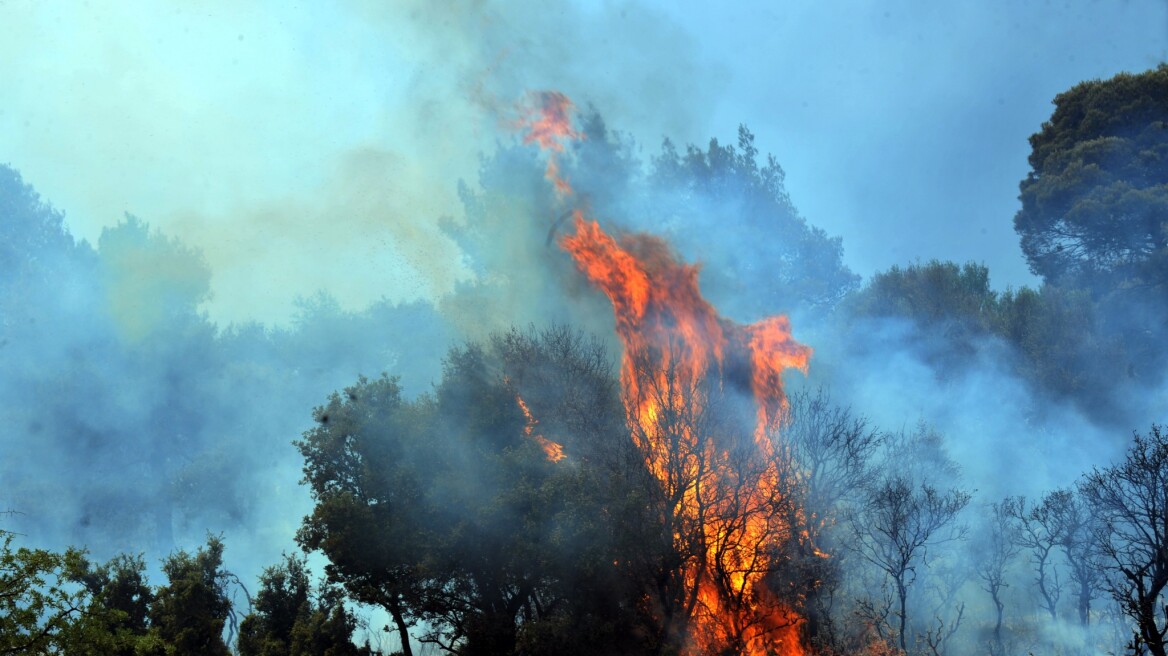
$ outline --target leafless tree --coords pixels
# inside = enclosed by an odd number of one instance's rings
[[[1009,586],[1006,577],[1008,566],[1020,551],[1018,536],[1018,527],[1009,513],[1009,503],[1007,502],[990,504],[986,509],[985,526],[976,543],[977,556],[975,562],[976,573],[981,582],[981,588],[990,595],[995,611],[995,622],[990,647],[991,656],[1002,656],[1005,652],[1002,636],[1003,615],[1004,605],[1002,597],[1003,590]]]
[[[861,558],[885,574],[892,583],[895,594],[895,605],[892,614],[897,624],[894,628],[899,648],[907,650],[906,638],[909,626],[908,595],[918,577],[918,567],[927,566],[931,547],[966,538],[966,527],[958,522],[958,516],[971,499],[970,494],[960,489],[941,490],[929,483],[915,481],[894,472],[872,486],[863,505],[853,519],[854,549]]]
[[[1137,433],[1124,461],[1102,469],[1096,468],[1083,479],[1080,489],[1088,505],[1100,522],[1096,533],[1102,554],[1112,575],[1108,584],[1112,595],[1135,625],[1129,647],[1132,654],[1150,653],[1154,656],[1166,656],[1166,636],[1168,632],[1168,607],[1165,602],[1165,589],[1168,584],[1168,434],[1154,424],[1146,437]]]
[[[697,633],[699,641],[725,649],[740,649],[747,641],[774,634],[795,625],[794,617],[785,625],[784,610],[790,607],[766,585],[767,578],[784,564],[783,557],[795,536],[792,519],[799,514],[792,460],[781,446],[755,437],[754,412],[736,393],[709,379],[715,373],[690,371],[681,352],[657,353],[648,350],[629,354],[634,385],[626,385],[626,407],[632,408],[629,424],[633,439],[657,482],[652,503],[659,511],[663,538],[671,541],[654,588],[666,640],[676,642]]]
[[[1071,489],[1054,490],[1043,497],[1043,507],[1048,508],[1052,519],[1053,536],[1067,564],[1068,580],[1074,592],[1079,623],[1084,627],[1090,625],[1091,604],[1105,578],[1105,571],[1101,564],[1101,554],[1096,536],[1100,533],[1099,518],[1092,513],[1081,496]]]
[[[1003,502],[1003,511],[1016,522],[1018,529],[1014,534],[1018,545],[1029,552],[1034,574],[1034,582],[1040,596],[1043,609],[1047,611],[1053,621],[1058,619],[1058,603],[1065,584],[1061,578],[1056,562],[1056,552],[1059,532],[1055,512],[1049,497],[1036,506],[1028,506],[1025,497],[1007,497]]]
[[[802,603],[807,619],[807,636],[813,644],[838,646],[833,612],[845,554],[834,534],[843,505],[858,498],[865,484],[871,477],[873,458],[886,438],[864,418],[855,414],[849,408],[834,404],[829,392],[822,387],[813,391],[804,389],[790,394],[788,410],[783,419],[777,440],[786,448],[796,469],[801,513],[795,520],[806,539],[791,542],[799,551],[788,558],[791,567],[785,568],[785,589],[797,589],[805,593]],[[795,580],[796,576],[804,579],[801,585]]]

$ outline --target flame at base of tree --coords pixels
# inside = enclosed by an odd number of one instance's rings
[[[609,297],[615,311],[616,329],[624,347],[621,378],[629,428],[650,470],[661,484],[666,517],[678,553],[687,555],[678,600],[683,613],[676,630],[685,631],[688,652],[698,654],[735,652],[757,656],[773,653],[796,656],[806,654],[799,637],[802,618],[773,592],[764,579],[774,570],[774,554],[792,535],[800,513],[786,487],[794,478],[786,457],[772,439],[787,404],[780,375],[786,367],[805,370],[812,350],[794,341],[786,317],[772,317],[745,327],[721,318],[698,291],[698,267],[679,263],[663,240],[645,235],[625,235],[616,240],[576,211],[575,232],[560,241],[589,280]],[[750,390],[757,408],[753,435],[742,440],[733,422],[720,421],[718,412],[733,398],[733,383]]]

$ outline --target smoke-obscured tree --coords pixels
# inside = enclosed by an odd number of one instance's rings
[[[975,561],[974,566],[983,590],[989,594],[994,608],[994,624],[990,641],[990,655],[1001,656],[1006,653],[1002,630],[1005,603],[1003,597],[1005,589],[1009,587],[1007,568],[1020,551],[1017,534],[1018,528],[1010,511],[1009,501],[1000,503],[993,503],[986,508],[984,514],[985,524],[974,542]]]
[[[151,633],[158,638],[160,653],[177,656],[228,655],[230,652],[223,636],[229,618],[233,610],[228,588],[233,577],[223,567],[223,542],[217,537],[209,535],[206,547],[200,547],[194,555],[180,549],[163,560],[162,569],[167,578],[167,584],[157,588],[150,610]]]
[[[26,357],[35,360],[44,345],[40,335],[57,321],[80,321],[92,311],[91,299],[95,290],[95,253],[84,242],[76,243],[64,225],[64,214],[53,207],[25,182],[17,171],[0,164],[0,357],[8,369]]]
[[[1014,369],[1019,375],[1035,383],[1053,395],[1078,401],[1081,409],[1093,416],[1105,416],[1110,408],[1108,396],[1100,391],[1114,387],[1114,381],[1126,378],[1129,373],[1131,355],[1125,351],[1123,340],[1105,330],[1101,318],[1102,310],[1086,291],[1070,289],[1045,284],[1036,290],[1025,287],[1004,292],[999,299],[996,333],[1014,347],[1020,356]]]
[[[1080,490],[1092,513],[1099,521],[1096,535],[1105,565],[1110,573],[1108,584],[1112,595],[1134,625],[1129,648],[1133,654],[1149,653],[1158,656],[1168,654],[1168,607],[1164,590],[1168,584],[1168,436],[1159,425],[1154,424],[1146,435],[1136,434],[1123,462],[1104,468],[1096,468],[1082,479]]]
[[[1162,294],[1168,281],[1168,67],[1164,63],[1157,68],[1137,75],[1123,73],[1108,80],[1084,82],[1055,97],[1053,115],[1030,140],[1032,151],[1029,160],[1032,170],[1020,185],[1022,208],[1013,220],[1032,271],[1048,281],[1062,285],[1089,287],[1103,293],[1125,287],[1159,288]]]
[[[862,291],[848,304],[852,315],[880,317],[896,316],[910,318],[931,329],[941,331],[951,342],[965,345],[972,339],[990,332],[994,324],[997,295],[991,288],[988,267],[970,262],[960,266],[952,261],[932,260],[924,264],[912,264],[904,267],[894,266],[887,271],[875,274]]]
[[[1055,112],[1031,139],[1030,172],[1020,185],[1022,206],[1013,223],[1032,271],[1057,286],[1089,289],[1100,305],[1108,332],[1119,336],[1127,353],[1128,377],[1155,380],[1162,376],[1164,357],[1161,335],[1148,326],[1163,325],[1168,317],[1168,63],[1139,74],[1122,73],[1110,79],[1084,82],[1055,97]]]
[[[392,615],[406,654],[411,653],[409,627],[420,619],[427,624],[419,639],[455,654],[508,654],[523,646],[524,653],[617,653],[628,648],[639,597],[629,590],[631,557],[622,549],[639,546],[621,532],[645,523],[628,515],[643,512],[636,488],[611,475],[609,465],[628,445],[610,362],[602,348],[563,327],[539,333],[514,332],[495,336],[486,344],[452,349],[435,392],[407,402],[394,379],[361,380],[316,411],[317,426],[296,443],[306,459],[305,476],[317,505],[297,536],[304,549],[320,549],[330,561],[326,573],[357,601],[380,605]],[[542,440],[560,443],[568,458],[553,463]]]
[[[1123,339],[1105,325],[1104,310],[1088,292],[1046,284],[1035,290],[1027,287],[998,293],[990,287],[990,272],[984,265],[936,261],[895,267],[877,274],[844,304],[842,318],[848,327],[856,319],[904,319],[912,323],[912,347],[941,371],[965,371],[975,355],[989,351],[1002,356],[1002,341],[1008,348],[1005,354],[1015,374],[1055,397],[1072,399],[1089,416],[1114,419],[1115,399],[1100,391],[1114,387],[1113,381],[1130,377],[1133,355]]]
[[[1085,627],[1091,623],[1091,603],[1099,594],[1101,585],[1105,582],[1105,570],[1102,565],[1098,537],[1101,531],[1100,520],[1076,490],[1065,488],[1053,491],[1044,496],[1042,505],[1050,510],[1055,540],[1063,556],[1067,569],[1067,583],[1074,596],[1077,617],[1080,625]]]
[[[242,620],[237,648],[240,656],[357,656],[370,653],[353,644],[352,637],[357,625],[355,618],[346,608],[338,591],[325,585],[316,590],[311,584],[304,557],[288,555],[280,564],[266,568],[260,578],[260,586],[256,594],[254,611]]]
[[[809,224],[798,212],[785,190],[783,171],[772,156],[762,162],[752,134],[744,127],[739,130],[737,147],[712,140],[707,148],[688,146],[682,152],[668,140],[648,165],[638,159],[639,146],[627,135],[612,129],[595,111],[580,114],[578,129],[583,138],[569,143],[557,157],[558,174],[570,183],[572,193],[562,195],[546,177],[546,160],[536,147],[504,144],[482,162],[476,186],[464,183],[459,188],[466,221],[447,221],[445,228],[463,250],[476,279],[442,302],[450,315],[466,322],[465,332],[478,335],[484,326],[498,330],[513,322],[541,321],[543,316],[571,316],[587,329],[608,329],[588,304],[571,291],[582,287],[570,260],[557,246],[557,240],[572,228],[572,210],[582,209],[588,217],[626,231],[646,231],[666,237],[686,259],[703,262],[703,291],[729,316],[748,322],[779,312],[827,310],[857,286],[860,278],[844,265],[842,241]],[[726,248],[708,248],[714,238]],[[746,229],[726,231],[730,224]],[[532,277],[533,268],[547,273]]]
[[[891,595],[866,604],[866,619],[873,622],[881,637],[894,643],[902,650],[907,650],[910,629],[923,640],[932,640],[936,649],[950,637],[960,623],[960,615],[947,619],[941,616],[929,618],[922,627],[909,619],[909,595],[918,580],[919,569],[930,567],[930,557],[937,559],[936,550],[944,544],[966,539],[967,527],[959,521],[959,515],[972,498],[969,493],[957,487],[944,487],[956,478],[956,466],[945,454],[938,434],[922,424],[912,434],[902,435],[892,441],[882,475],[868,484],[864,497],[852,514],[851,519],[853,541],[851,547],[860,559],[876,569],[891,586]]]
[[[801,472],[797,486],[801,510],[798,527],[806,532],[807,540],[790,541],[799,551],[784,565],[783,577],[794,581],[801,577],[805,579],[793,587],[805,596],[803,607],[807,620],[808,639],[812,644],[839,647],[836,622],[846,623],[847,618],[837,618],[834,612],[847,552],[842,546],[848,539],[837,520],[846,506],[860,499],[859,492],[872,475],[873,459],[885,437],[864,418],[835,403],[826,389],[818,388],[814,392],[805,389],[789,394],[789,408],[780,429],[778,439]]]
[[[667,139],[653,161],[649,178],[648,203],[643,210],[659,218],[666,235],[684,251],[723,234],[728,223],[739,227],[746,238],[722,255],[715,249],[701,248],[696,254],[708,266],[703,285],[724,311],[748,321],[779,310],[790,311],[797,309],[825,310],[832,307],[857,286],[860,278],[843,264],[843,241],[810,224],[799,214],[785,187],[785,172],[772,154],[760,165],[754,136],[746,126],[739,126],[736,146],[711,139],[706,149],[688,144],[683,154]]]
[[[1053,621],[1058,620],[1058,603],[1066,584],[1058,568],[1057,553],[1059,533],[1055,509],[1048,496],[1037,505],[1028,505],[1025,497],[1008,497],[1003,502],[1004,511],[1017,522],[1018,530],[1014,535],[1019,546],[1027,550],[1034,574],[1034,584],[1039,594],[1041,605]]]

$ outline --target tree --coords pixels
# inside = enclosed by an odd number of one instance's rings
[[[977,575],[982,583],[982,588],[990,595],[995,611],[995,621],[990,648],[991,656],[1002,656],[1005,652],[1002,635],[1003,613],[1004,609],[1003,592],[1009,585],[1006,578],[1008,566],[1020,549],[1017,536],[1018,528],[1013,520],[1008,499],[1004,502],[991,504],[986,510],[987,525],[979,536],[975,566]]]
[[[1099,518],[1088,508],[1081,495],[1072,489],[1058,489],[1044,496],[1043,505],[1051,514],[1053,536],[1066,561],[1068,583],[1073,587],[1077,617],[1081,627],[1090,624],[1091,604],[1105,578],[1105,571],[1101,563],[1097,537],[1100,533]]]
[[[875,617],[869,618],[881,624],[887,623],[890,614],[896,623],[887,625],[901,650],[907,650],[909,629],[908,602],[909,593],[918,579],[918,568],[928,565],[930,550],[946,543],[965,539],[967,530],[965,525],[958,522],[958,516],[971,499],[971,494],[958,488],[943,489],[934,482],[938,475],[949,480],[955,475],[955,467],[940,450],[939,436],[922,425],[913,435],[893,441],[884,475],[871,483],[851,520],[854,540],[852,548],[859,557],[884,575],[893,587],[893,596],[888,601],[873,607]],[[941,627],[922,636],[938,642],[948,638],[960,622],[960,610],[946,632]]]
[[[1108,584],[1112,595],[1135,625],[1129,648],[1133,654],[1150,653],[1156,656],[1168,654],[1168,608],[1165,604],[1165,589],[1168,584],[1168,436],[1159,425],[1153,424],[1147,436],[1137,433],[1124,461],[1106,468],[1096,468],[1083,479],[1080,490],[1088,506],[1099,521],[1096,537],[1111,577]]]
[[[357,627],[355,619],[345,607],[339,591],[325,584],[318,590],[314,590],[310,582],[304,558],[294,555],[287,555],[282,563],[266,568],[260,578],[260,586],[255,599],[255,610],[241,622],[238,649],[241,656],[356,656],[370,653],[353,644],[351,638]]]
[[[105,564],[94,566],[83,560],[79,569],[69,577],[80,584],[87,594],[88,602],[80,619],[72,624],[62,641],[65,653],[89,656],[135,656],[142,651],[150,651],[149,612],[154,599],[154,592],[147,582],[144,557],[119,554]]]
[[[1055,558],[1056,551],[1059,541],[1059,531],[1055,509],[1049,495],[1037,505],[1028,507],[1025,497],[1008,497],[1003,502],[1004,512],[1015,520],[1018,530],[1013,536],[1019,546],[1029,551],[1035,577],[1034,582],[1041,598],[1043,607],[1053,621],[1058,619],[1058,605],[1065,583],[1060,577]]]
[[[1137,75],[1123,73],[1108,80],[1084,82],[1055,97],[1053,115],[1030,140],[1032,151],[1029,160],[1032,170],[1020,185],[1022,206],[1013,223],[1032,271],[1053,284],[1089,288],[1104,293],[1123,288],[1155,288],[1162,296],[1168,281],[1168,64],[1157,68]]]
[[[913,322],[923,337],[915,342],[929,361],[939,364],[965,364],[977,351],[980,342],[993,333],[998,306],[997,294],[990,287],[988,269],[983,265],[968,263],[960,266],[953,262],[932,260],[926,263],[892,267],[886,272],[877,273],[862,290],[850,297],[845,306],[845,320],[859,318],[904,318]]]
[[[848,408],[835,405],[827,389],[819,388],[815,391],[799,390],[789,395],[789,407],[776,439],[785,446],[788,457],[798,466],[797,488],[801,511],[796,519],[799,532],[805,531],[808,539],[789,542],[797,551],[784,562],[782,576],[791,583],[782,587],[799,590],[805,597],[801,605],[807,620],[806,632],[812,644],[836,647],[839,639],[833,613],[837,589],[841,585],[846,552],[842,547],[848,540],[837,521],[848,506],[860,500],[862,487],[872,476],[873,459],[886,438],[865,419],[856,415]]]
[[[62,554],[38,549],[12,548],[14,534],[0,530],[0,654],[50,653],[60,645],[62,635],[83,611],[86,605],[86,596],[83,590],[70,589],[67,583],[71,576],[83,568],[83,552],[71,549]]]
[[[830,309],[858,286],[859,277],[844,265],[842,239],[828,236],[822,229],[809,225],[796,208],[785,189],[785,172],[772,154],[760,165],[754,134],[744,125],[739,127],[736,146],[711,139],[706,149],[689,144],[682,154],[667,138],[658,156],[653,159],[649,177],[649,193],[640,206],[645,215],[660,217],[664,234],[684,252],[693,246],[710,267],[704,272],[703,285],[729,314],[749,319],[772,313],[778,308],[823,310]],[[721,256],[704,247],[711,235],[723,236],[723,226],[730,222],[743,227],[747,240],[730,249],[727,261],[709,260]]]
[[[493,336],[486,344],[451,349],[435,393],[407,402],[394,378],[362,379],[315,411],[317,426],[296,443],[305,458],[305,479],[317,504],[296,538],[305,549],[320,549],[329,560],[325,573],[357,601],[380,605],[391,615],[406,654],[412,653],[410,626],[420,620],[427,624],[419,639],[454,654],[508,654],[522,644],[526,653],[619,652],[627,649],[640,598],[630,591],[631,547],[620,528],[644,524],[627,513],[644,512],[636,491],[614,473],[628,449],[611,365],[602,347],[563,327],[537,333],[513,331]],[[558,461],[557,445],[567,457]]]
[[[232,604],[228,592],[228,586],[233,577],[222,567],[223,543],[219,537],[209,536],[206,547],[200,547],[194,555],[181,549],[167,557],[162,564],[162,569],[168,580],[167,585],[158,588],[150,608],[151,633],[164,645],[167,656],[229,655],[229,651],[223,637],[226,624],[232,612]]]

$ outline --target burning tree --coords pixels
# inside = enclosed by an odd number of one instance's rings
[[[680,263],[663,241],[646,235],[625,235],[615,240],[577,206],[569,210],[575,231],[559,240],[586,278],[611,300],[622,345],[621,381],[626,420],[633,441],[656,482],[656,505],[663,538],[671,546],[659,574],[653,601],[664,637],[689,653],[802,654],[801,615],[767,585],[767,575],[779,568],[785,545],[807,535],[797,530],[800,509],[792,492],[796,477],[786,450],[772,439],[788,404],[781,382],[784,368],[806,369],[811,350],[792,339],[788,320],[778,315],[744,327],[722,318],[699,292],[697,267]],[[570,101],[558,92],[534,95],[530,115],[518,121],[526,143],[536,143],[549,154],[545,175],[564,201],[573,197],[573,187],[560,175],[557,157],[565,141],[580,138],[570,121]]]
[[[663,574],[658,599],[667,637],[682,641],[691,653],[803,653],[800,637],[801,616],[765,584],[766,575],[782,565],[774,556],[788,542],[800,538],[791,519],[799,514],[792,491],[796,476],[784,448],[771,439],[787,404],[780,375],[785,367],[805,368],[811,350],[793,340],[785,317],[774,317],[749,326],[740,326],[721,318],[697,290],[697,268],[677,263],[663,242],[647,236],[630,234],[618,242],[578,214],[575,233],[561,241],[585,274],[612,302],[623,347],[621,378],[627,421],[632,437],[659,486],[663,529],[673,542],[676,561]],[[741,421],[744,411],[755,419],[753,428]],[[752,413],[743,400],[752,397],[756,405]]]

